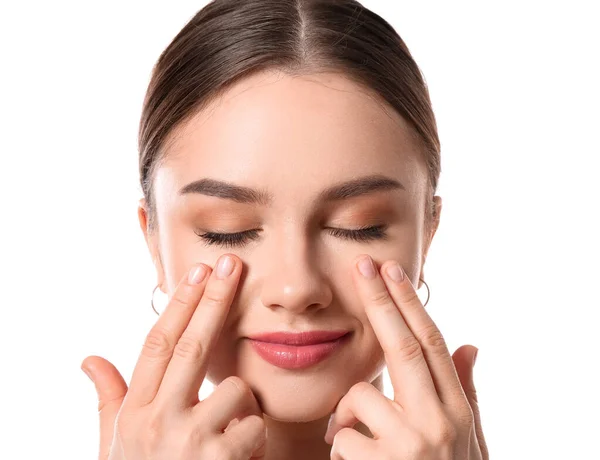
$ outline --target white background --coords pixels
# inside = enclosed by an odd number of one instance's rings
[[[442,173],[439,191],[445,207],[426,267],[426,279],[432,291],[428,310],[446,337],[452,351],[467,342],[480,348],[475,373],[485,432],[493,459],[576,459],[598,455],[598,325],[598,200],[599,60],[600,34],[597,2],[465,1],[444,2],[364,0],[363,4],[388,19],[406,42],[427,79],[442,141]],[[138,182],[136,139],[141,106],[152,65],[177,32],[206,2],[113,2],[3,2],[0,8],[1,85],[0,262],[2,286],[0,410],[3,458],[92,459],[98,455],[98,421],[95,389],[79,367],[85,356],[96,354],[111,360],[129,381],[145,336],[157,318],[148,303],[156,278],[135,213],[141,192]],[[203,397],[213,388],[209,382],[202,387]]]

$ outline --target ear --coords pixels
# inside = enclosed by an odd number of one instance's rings
[[[433,221],[431,225],[429,234],[425,235],[424,240],[422,257],[421,266],[420,279],[424,279],[424,267],[427,256],[431,243],[439,225],[442,207],[442,201],[441,197],[437,195],[433,197],[433,203],[435,210],[435,215]],[[418,288],[420,288],[423,282],[419,281]]]
[[[143,198],[139,200],[138,213],[139,223],[151,256],[153,263],[155,266],[157,274],[157,283],[162,291],[166,293],[163,287],[165,278],[162,260],[160,256],[158,236],[158,232],[155,228],[154,231],[150,232],[148,226],[148,209],[146,200]]]

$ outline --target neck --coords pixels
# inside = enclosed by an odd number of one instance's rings
[[[268,432],[268,436],[265,460],[279,460],[283,458],[290,460],[304,460],[308,458],[315,460],[330,460],[331,446],[324,441],[330,414],[320,419],[309,422],[283,422],[273,419],[265,414],[264,416]],[[353,428],[367,437],[372,438],[372,434],[362,422],[358,422]],[[383,393],[382,373],[371,384]]]

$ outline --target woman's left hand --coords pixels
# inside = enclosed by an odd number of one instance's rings
[[[441,333],[424,308],[411,282],[400,267],[401,281],[394,281],[388,274],[387,269],[396,265],[394,261],[386,261],[379,274],[373,262],[372,277],[365,277],[355,266],[353,276],[365,307],[368,318],[383,349],[394,392],[394,399],[390,400],[368,382],[361,382],[353,386],[339,402],[333,415],[325,439],[332,446],[331,459],[342,460],[386,459],[391,460],[489,460],[489,455],[483,434],[473,378],[473,362],[475,347],[463,346],[451,356]],[[359,421],[368,427],[374,437],[369,438],[352,428]]]

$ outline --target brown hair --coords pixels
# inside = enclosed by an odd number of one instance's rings
[[[139,162],[140,180],[146,204],[149,232],[156,228],[156,210],[152,190],[154,173],[165,157],[167,138],[173,131],[225,92],[230,85],[253,73],[272,69],[295,75],[335,71],[372,90],[399,112],[414,130],[412,134],[421,146],[428,171],[429,182],[426,217],[426,226],[430,224],[435,212],[432,198],[435,193],[441,169],[439,137],[427,86],[405,43],[390,24],[355,0],[214,0],[198,12],[183,28],[162,53],[154,67],[143,105],[139,129]]]

